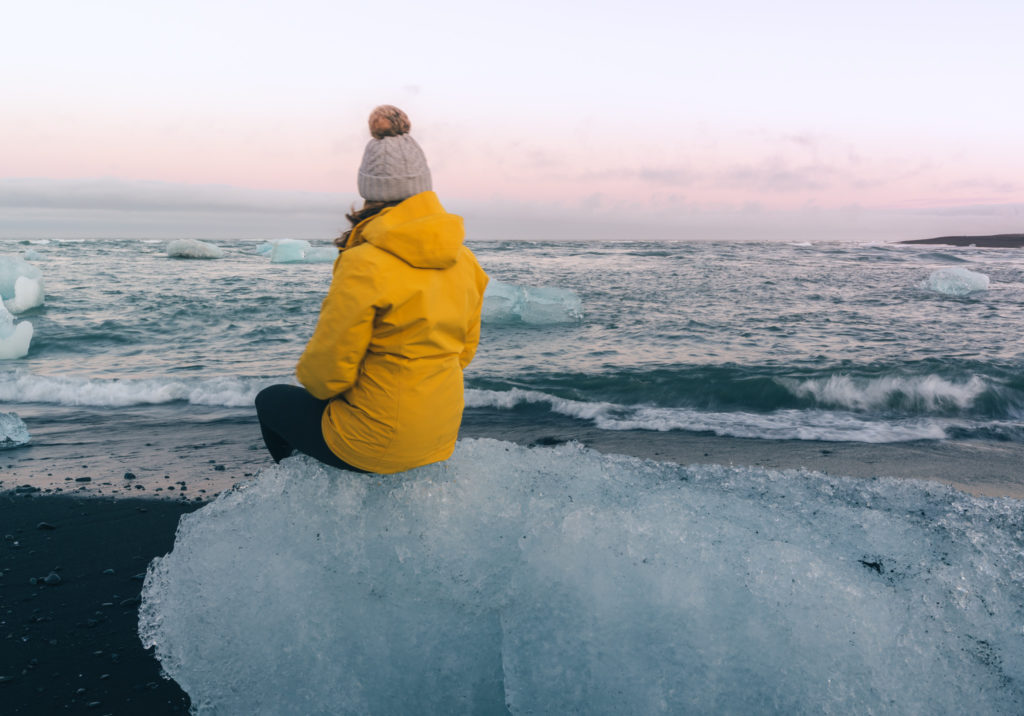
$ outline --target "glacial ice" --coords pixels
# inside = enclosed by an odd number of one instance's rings
[[[10,313],[21,313],[44,303],[45,295],[42,273],[37,267],[18,257],[3,254],[0,258],[0,297]]]
[[[952,296],[965,296],[974,292],[988,290],[990,282],[989,277],[985,274],[972,271],[962,267],[954,267],[934,270],[923,283],[923,288],[939,293]]]
[[[308,241],[291,239],[282,239],[275,242],[270,253],[270,262],[275,263],[302,262],[305,250],[312,246]]]
[[[556,287],[528,287],[491,280],[485,292],[483,307],[483,321],[491,323],[520,323],[546,325],[579,321],[583,315],[581,299],[572,289]]]
[[[34,330],[32,322],[22,321],[15,324],[13,316],[2,302],[0,305],[0,360],[21,358],[27,355]]]
[[[167,244],[166,251],[168,257],[196,259],[218,259],[225,257],[225,252],[219,246],[205,242],[192,239],[180,239],[171,241]]]
[[[574,444],[532,449],[494,440],[462,440],[451,460],[394,476],[358,475],[324,467],[305,457],[292,457],[181,519],[172,552],[150,563],[143,589],[139,633],[202,714],[525,713],[1021,713],[1024,708],[1024,513],[1021,501],[974,498],[935,484],[884,479],[854,480],[804,472],[674,464],[603,455]]]
[[[17,414],[13,413],[0,413],[0,449],[6,449],[20,446],[28,443],[30,439],[29,433],[27,427]]]
[[[261,254],[269,255],[271,263],[331,263],[338,257],[338,249],[332,246],[324,247],[313,247],[307,240],[285,239],[278,239],[261,245],[257,250]]]

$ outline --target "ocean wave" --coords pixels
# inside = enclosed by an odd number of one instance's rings
[[[838,407],[857,411],[898,410],[905,412],[928,413],[970,410],[982,395],[990,390],[990,385],[976,374],[962,381],[951,380],[938,375],[859,377],[841,374],[802,380],[780,378],[776,380],[800,398],[809,398],[821,406]]]
[[[275,382],[289,382],[285,380],[230,378],[209,378],[190,381],[158,379],[94,379],[75,377],[41,376],[23,372],[0,374],[0,402],[40,403],[73,406],[116,407],[163,404],[181,401],[196,405],[226,407],[252,406],[257,391]]]
[[[552,412],[574,418],[593,422],[596,427],[605,430],[643,430],[663,432],[674,430],[711,433],[718,436],[765,439],[882,443],[945,439],[950,428],[971,429],[969,421],[934,418],[887,419],[836,411],[784,409],[763,413],[741,411],[719,412],[680,407],[673,408],[581,401],[563,398],[536,391],[517,389],[502,391],[466,389],[466,407],[513,409],[521,405],[546,404]]]

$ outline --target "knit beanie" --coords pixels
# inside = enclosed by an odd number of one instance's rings
[[[373,110],[368,121],[372,137],[365,149],[358,175],[358,192],[367,201],[390,201],[401,200],[432,188],[431,175],[421,148],[409,134],[411,123],[403,111],[391,105],[381,105]]]

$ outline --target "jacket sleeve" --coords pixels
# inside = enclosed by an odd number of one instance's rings
[[[480,336],[483,299],[485,289],[489,279],[477,265],[476,281],[478,292],[478,297],[475,309],[471,314],[466,333],[466,340],[460,356],[460,365],[464,369],[468,366],[474,357],[478,347]]]
[[[372,266],[358,255],[343,253],[337,261],[331,285],[322,306],[315,330],[296,366],[296,375],[299,381],[311,394],[320,399],[327,400],[346,392],[356,381],[371,338],[376,311],[377,289]]]

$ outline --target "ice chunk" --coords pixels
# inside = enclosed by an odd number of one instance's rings
[[[27,444],[30,439],[28,430],[24,422],[20,419],[16,413],[0,413],[0,449],[12,448]]]
[[[327,247],[311,247],[305,251],[303,259],[307,263],[333,263],[337,258],[339,254],[337,247],[329,246]]]
[[[279,263],[302,262],[305,250],[311,247],[309,242],[304,240],[288,239],[282,239],[274,242],[273,248],[270,254],[270,261],[273,263]]]
[[[28,261],[32,261],[45,260],[48,258],[46,254],[42,253],[31,248],[29,248],[23,252],[23,256],[24,260]]]
[[[40,305],[44,302],[45,293],[42,275],[38,268],[24,260],[15,256],[3,255],[0,259],[0,296],[10,313],[20,313]]]
[[[201,713],[546,713],[1021,713],[1024,708],[1024,613],[1024,510],[1018,501],[976,499],[934,484],[879,479],[868,481],[750,468],[666,464],[595,453],[576,445],[531,449],[493,440],[463,440],[450,461],[391,476],[357,475],[324,467],[305,457],[292,457],[181,520],[173,551],[148,567],[140,613],[140,635]]]
[[[206,242],[190,239],[181,239],[172,241],[167,244],[166,252],[168,257],[196,259],[216,259],[223,258],[225,254],[223,250],[217,246]]]
[[[21,313],[43,304],[45,297],[42,278],[30,278],[26,276],[19,276],[15,282],[13,298],[3,301],[6,308],[13,314]]]
[[[493,323],[501,323],[554,324],[579,321],[582,317],[582,304],[578,295],[570,289],[555,287],[531,287],[515,285],[492,280],[488,285],[485,293],[483,307],[483,321]]]
[[[986,291],[989,287],[990,281],[987,275],[969,270],[961,267],[954,267],[934,270],[923,283],[923,287],[932,291],[952,296],[964,296],[977,291]]]
[[[291,239],[281,239],[272,242],[269,253],[271,263],[331,263],[338,257],[338,250],[334,247],[312,247],[308,241]]]
[[[4,304],[0,302],[0,360],[20,358],[27,355],[34,330],[31,321],[22,321],[15,325],[13,317]]]

